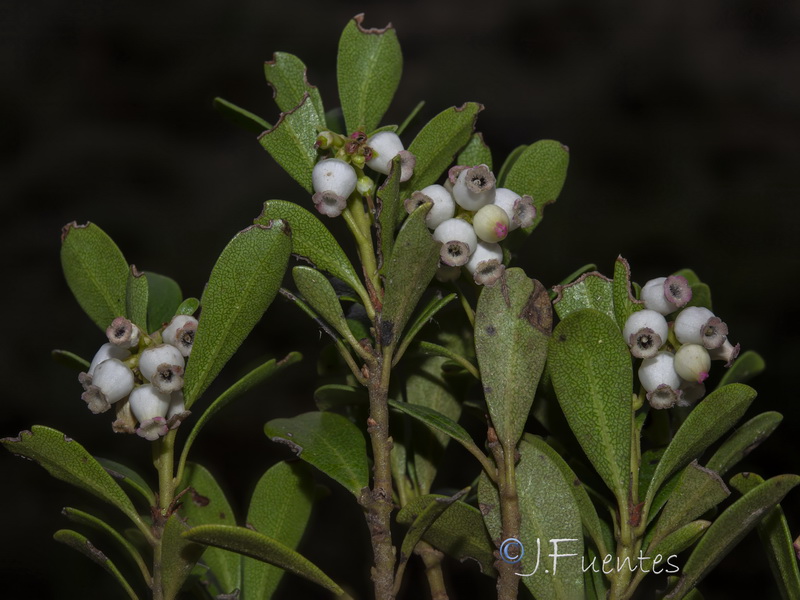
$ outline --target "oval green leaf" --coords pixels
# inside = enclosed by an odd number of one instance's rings
[[[305,94],[309,94],[309,100],[314,110],[316,118],[315,127],[322,128],[325,124],[325,113],[319,92],[316,86],[311,85],[307,79],[307,70],[305,64],[297,57],[291,54],[282,52],[275,52],[271,61],[267,61],[264,65],[264,73],[267,81],[273,89],[275,102],[282,112],[289,112],[302,102]]]
[[[292,275],[298,290],[310,306],[341,335],[349,340],[351,344],[358,346],[358,342],[352,334],[346,321],[341,304],[331,283],[321,272],[313,268],[301,265],[292,268]]]
[[[564,319],[571,313],[589,308],[599,311],[616,320],[616,315],[614,307],[614,300],[613,281],[598,272],[589,272],[582,275],[574,281],[566,285],[557,285],[552,288],[556,293],[553,303],[554,308],[560,319]]]
[[[493,165],[491,152],[489,148],[486,144],[480,132],[474,132],[466,145],[456,157],[455,162],[457,165],[468,166],[474,166],[484,164],[491,170]]]
[[[272,127],[267,121],[255,114],[242,108],[235,104],[220,97],[216,97],[213,101],[213,107],[231,122],[245,130],[257,135]]]
[[[148,484],[138,473],[126,466],[117,462],[107,459],[99,457],[95,457],[96,459],[111,477],[119,483],[123,488],[127,488],[131,491],[135,491],[146,502],[148,507],[156,506],[156,498],[154,493]]]
[[[745,383],[765,370],[765,361],[759,354],[753,351],[747,351],[738,357],[733,363],[725,372],[718,386],[721,387],[730,383]]]
[[[131,321],[138,326],[143,333],[149,333],[147,314],[149,290],[148,287],[148,281],[144,274],[136,269],[135,265],[131,265],[130,267],[126,290],[126,307],[125,316]]]
[[[237,234],[222,252],[213,269],[202,299],[203,311],[197,330],[191,356],[186,368],[184,391],[187,409],[194,403],[211,383],[260,319],[275,296],[280,285],[291,249],[289,229],[285,222],[277,220],[267,225],[254,225]]]
[[[206,548],[202,545],[185,539],[182,535],[189,530],[177,513],[173,513],[167,520],[163,530],[161,541],[161,580],[163,593],[162,598],[175,598],[181,588]]]
[[[754,417],[740,427],[725,441],[708,461],[706,467],[715,471],[722,477],[734,466],[771,435],[781,422],[783,418],[781,414],[776,412],[765,412]]]
[[[148,282],[149,294],[147,308],[147,324],[149,332],[156,331],[169,322],[175,314],[193,314],[194,310],[190,313],[178,313],[182,305],[183,297],[181,289],[177,282],[166,276],[151,272],[144,272]]]

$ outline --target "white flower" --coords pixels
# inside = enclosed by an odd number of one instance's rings
[[[461,219],[453,218],[444,221],[437,227],[433,234],[434,239],[443,243],[440,253],[440,258],[443,263],[450,266],[461,266],[467,263],[471,254],[475,251],[477,244],[477,237],[472,225]]]
[[[118,359],[111,358],[102,362],[95,367],[93,375],[82,374],[79,378],[85,390],[81,397],[87,404],[90,410],[96,414],[106,411],[113,404],[129,395],[134,385],[134,376],[131,370]]]
[[[432,184],[420,190],[413,192],[411,196],[405,200],[404,205],[408,213],[410,214],[424,203],[429,202],[433,204],[426,217],[425,221],[428,228],[434,230],[444,221],[454,217],[456,204],[451,195],[444,186],[436,184]]]
[[[702,307],[687,307],[677,315],[674,325],[674,332],[677,339],[683,344],[699,344],[709,350],[721,347],[727,339],[728,329],[727,325],[717,317],[709,309]]]
[[[177,348],[184,357],[188,357],[191,352],[198,324],[197,319],[189,315],[175,315],[162,334],[162,338],[164,342]]]
[[[650,358],[655,356],[661,346],[666,342],[668,334],[668,325],[663,315],[653,310],[644,309],[631,314],[626,321],[623,330],[623,338],[630,348],[633,355],[638,358]]]
[[[473,227],[478,238],[484,242],[493,243],[499,242],[507,237],[509,230],[509,220],[507,214],[501,207],[490,204],[479,209],[475,214],[473,218]]]
[[[692,291],[687,281],[683,276],[674,276],[667,277],[661,277],[650,280],[642,287],[641,298],[647,309],[654,310],[664,315],[669,314],[686,305],[692,299]]]
[[[388,175],[391,168],[392,160],[400,154],[400,166],[401,170],[400,181],[404,182],[412,177],[416,161],[414,155],[404,149],[402,142],[396,133],[389,131],[381,131],[369,138],[365,144],[371,149],[371,158],[366,163],[370,168],[377,172]]]
[[[161,392],[169,394],[183,387],[183,374],[185,363],[184,357],[176,347],[168,344],[162,344],[158,346],[148,348],[141,353],[139,360],[139,369],[143,377]]]
[[[129,403],[133,414],[140,423],[136,433],[149,441],[153,441],[166,434],[168,430],[166,422],[166,417],[170,404],[171,394],[161,392],[148,383],[137,388],[130,393]]]
[[[487,243],[482,241],[478,241],[478,245],[475,251],[470,258],[466,265],[467,270],[471,273],[476,284],[491,286],[499,280],[505,269],[502,263],[503,259],[503,251],[499,244],[495,243]]]
[[[87,371],[88,375],[93,375],[97,365],[109,359],[113,358],[121,360],[127,359],[130,355],[130,350],[108,342],[103,344],[92,359],[90,367]]]
[[[654,357],[644,359],[639,369],[638,374],[641,385],[647,392],[647,399],[651,406],[656,409],[670,408],[680,401],[682,393],[680,389],[681,379],[675,371],[674,366],[674,354],[663,351],[657,353]]]
[[[530,195],[521,196],[515,192],[507,188],[498,188],[495,194],[494,205],[498,206],[506,212],[509,220],[509,231],[513,231],[519,227],[528,227],[533,224],[536,216],[536,208]]]
[[[106,331],[109,342],[122,348],[131,348],[138,345],[140,334],[138,327],[129,320],[121,316],[114,319]]]
[[[495,176],[486,165],[479,165],[461,170],[453,187],[453,196],[456,202],[463,208],[470,211],[476,211],[494,201],[496,190],[496,183]]]
[[[351,165],[341,159],[329,158],[316,163],[312,172],[312,184],[315,192],[312,199],[318,211],[330,217],[339,216],[346,206],[347,198],[352,194],[356,187],[358,178],[355,171]]]

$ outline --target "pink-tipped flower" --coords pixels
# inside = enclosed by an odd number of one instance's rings
[[[500,279],[506,267],[502,264],[503,258],[503,251],[499,244],[495,243],[487,243],[482,241],[478,241],[478,246],[466,264],[466,268],[473,276],[475,283],[479,285],[492,286]]]
[[[663,315],[653,310],[645,309],[631,314],[626,321],[623,330],[623,338],[630,347],[632,355],[638,358],[650,358],[655,356],[661,346],[666,342],[668,334],[668,325]]]
[[[318,211],[326,216],[333,217],[340,215],[346,207],[347,199],[355,190],[358,178],[354,169],[350,164],[342,160],[333,158],[323,160],[316,164],[312,172],[312,184],[315,192],[312,199]]]
[[[699,344],[708,350],[720,348],[727,339],[728,329],[727,325],[710,310],[703,307],[687,307],[677,315],[674,325],[674,332],[677,339],[683,344]]]
[[[692,291],[685,277],[673,275],[669,277],[662,277],[650,280],[642,287],[641,296],[647,309],[654,310],[664,315],[669,314],[686,305],[692,299]]]
[[[647,392],[646,396],[652,408],[659,409],[670,408],[680,401],[682,393],[680,389],[681,379],[675,371],[674,366],[674,354],[663,351],[657,353],[654,357],[643,360],[638,372],[638,376],[642,386]]]
[[[146,384],[136,388],[130,395],[129,402],[133,414],[139,422],[139,426],[136,431],[138,435],[150,441],[154,441],[168,432],[166,417],[170,404],[170,394],[161,392],[151,385]]]
[[[497,188],[495,196],[494,205],[498,206],[506,212],[509,220],[509,232],[521,227],[528,227],[533,224],[537,213],[531,196],[527,195],[521,196],[515,192],[507,188]]]
[[[456,204],[451,195],[444,186],[436,184],[432,184],[418,191],[413,192],[411,196],[405,200],[404,204],[406,211],[410,214],[420,206],[425,203],[430,202],[432,206],[427,215],[425,221],[428,228],[434,230],[444,221],[454,217]]]
[[[505,211],[501,207],[491,204],[478,209],[473,218],[473,227],[478,238],[483,241],[489,243],[495,243],[501,241],[507,237],[509,230],[509,220]]]
[[[134,347],[138,345],[140,333],[138,327],[129,320],[121,316],[114,319],[111,324],[106,330],[106,334],[110,343],[125,349]]]
[[[146,379],[157,389],[163,393],[169,394],[182,388],[183,384],[183,376],[185,361],[183,356],[177,348],[168,344],[162,344],[158,346],[148,348],[141,353],[139,360],[139,369],[142,375]]]
[[[461,219],[453,218],[441,223],[432,234],[434,239],[443,243],[440,253],[441,262],[450,266],[461,266],[467,263],[471,255],[477,247],[477,237],[472,225]]]
[[[389,174],[391,168],[392,160],[399,155],[401,172],[400,181],[404,182],[412,177],[416,161],[414,155],[404,149],[402,142],[396,133],[388,131],[383,131],[377,133],[367,140],[367,145],[371,150],[371,157],[365,164],[375,171],[384,174]]]
[[[453,187],[453,196],[457,204],[468,211],[476,211],[494,201],[496,190],[496,183],[495,176],[486,165],[479,165],[461,170]]]
[[[189,315],[175,315],[162,334],[162,338],[164,342],[177,348],[184,357],[188,357],[191,352],[198,324],[197,319]]]
[[[711,364],[711,359],[708,351],[702,346],[698,344],[684,344],[676,351],[674,359],[674,366],[675,370],[680,377],[685,380],[691,382],[703,383],[708,377]]]
[[[134,385],[134,377],[131,369],[117,359],[112,358],[102,362],[95,367],[93,375],[83,373],[79,376],[79,380],[83,385],[85,390],[81,397],[87,404],[89,409],[96,414],[107,411],[110,406],[129,395]]]

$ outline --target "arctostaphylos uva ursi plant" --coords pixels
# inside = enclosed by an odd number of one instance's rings
[[[604,276],[589,264],[549,289],[513,264],[512,257],[558,197],[566,176],[569,152],[559,141],[543,140],[519,147],[498,164],[475,126],[482,106],[474,101],[440,111],[409,141],[405,133],[422,103],[400,125],[380,123],[400,81],[402,58],[395,29],[365,29],[360,15],[345,25],[336,61],[339,106],[325,108],[299,57],[279,52],[264,67],[281,115],[274,124],[223,99],[215,107],[246,129],[302,188],[293,200],[267,200],[255,220],[224,246],[200,298],[184,298],[175,280],[133,267],[98,225],[70,223],[62,231],[61,259],[66,280],[78,302],[99,329],[96,354],[90,360],[62,350],[56,357],[76,370],[74,398],[83,400],[99,426],[139,437],[143,453],[152,452],[153,474],[140,475],[125,465],[96,457],[60,431],[39,425],[1,443],[121,511],[133,527],[117,528],[88,512],[66,507],[63,514],[76,528],[57,531],[54,537],[105,568],[130,598],[270,599],[286,572],[284,591],[304,577],[319,586],[319,595],[348,598],[355,582],[336,581],[297,551],[315,500],[314,468],[349,492],[362,511],[366,526],[337,544],[371,543],[371,564],[363,566],[378,599],[448,597],[446,573],[452,560],[469,560],[487,577],[496,578],[497,598],[567,599],[702,598],[697,586],[749,530],[757,528],[783,598],[800,598],[800,575],[780,501],[800,480],[796,475],[735,474],[736,463],[778,427],[782,415],[768,411],[739,422],[757,395],[745,382],[764,368],[760,356],[736,344],[736,328],[712,311],[710,288],[689,268],[637,285],[621,256]],[[312,392],[319,410],[266,422],[265,435],[298,455],[265,471],[238,519],[218,482],[205,467],[190,460],[190,452],[209,420],[237,397],[301,359],[297,353],[263,363],[210,402],[202,396],[280,292],[327,334],[325,383]],[[475,468],[456,492],[435,486],[445,449],[453,441],[468,451],[457,455]],[[423,563],[428,591],[402,585],[409,562]],[[118,569],[103,549],[116,546],[135,569]],[[458,421],[480,422],[485,437],[476,440]],[[346,239],[336,239],[327,226],[334,218],[343,220]],[[283,451],[264,438],[264,453]],[[525,431],[531,421],[546,438]],[[282,287],[290,263],[292,285]]]

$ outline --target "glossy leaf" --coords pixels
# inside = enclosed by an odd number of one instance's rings
[[[400,163],[401,157],[397,156],[393,160],[388,176],[377,190],[375,200],[377,221],[376,234],[380,255],[379,268],[383,274],[395,244],[395,229],[406,216],[407,212],[400,198],[400,178],[401,174]]]
[[[685,525],[696,519],[725,500],[730,494],[728,488],[717,473],[701,466],[695,460],[684,469],[676,486],[673,490],[652,532],[649,536],[648,548],[652,544],[657,545],[662,540]]]
[[[268,536],[244,527],[236,527],[225,525],[204,525],[191,529],[183,534],[185,539],[239,553],[268,563],[277,566],[307,579],[338,595],[344,595],[343,590],[317,567],[307,559],[293,550]]]
[[[481,132],[473,133],[468,142],[457,156],[455,160],[456,165],[474,166],[484,164],[491,170],[493,166],[491,151],[484,141]]]
[[[166,276],[150,272],[144,272],[148,283],[149,293],[147,311],[147,323],[148,331],[152,332],[169,323],[175,314],[193,314],[197,306],[190,312],[177,312],[181,310],[187,310],[191,299],[187,299],[187,306],[182,305],[183,297],[181,289],[177,282]],[[195,300],[198,305],[200,301]]]
[[[134,600],[138,600],[138,596],[125,579],[114,563],[101,551],[97,548],[83,535],[75,531],[62,529],[55,532],[54,537],[56,541],[61,542],[79,552],[100,566],[115,578],[115,580],[122,586],[129,598]]]
[[[287,112],[283,112],[275,126],[259,135],[258,140],[262,146],[285,171],[291,176],[308,192],[312,193],[312,172],[317,160],[317,152],[315,146],[317,135],[318,116],[315,107],[307,93],[299,105]]]
[[[630,267],[627,261],[620,256],[615,260],[614,275],[612,286],[613,308],[615,319],[620,330],[623,330],[625,323],[630,315],[645,308],[644,303],[634,297],[631,286],[630,271]]]
[[[285,270],[291,248],[289,229],[285,222],[277,220],[268,225],[254,225],[237,234],[222,252],[213,269],[202,298],[203,312],[197,330],[191,356],[186,368],[184,394],[187,408],[191,407],[217,375],[262,316],[276,294]]]
[[[173,513],[167,520],[164,526],[161,542],[161,578],[163,594],[162,598],[174,598],[181,588],[197,562],[203,554],[206,548],[202,545],[186,539],[183,535],[189,531],[188,527],[184,524],[178,514]]]
[[[511,151],[504,162],[496,176],[497,187],[507,187],[505,184],[505,180],[511,168],[514,164],[528,147],[528,145],[520,145]]]
[[[553,320],[552,309],[546,290],[538,281],[530,279],[519,267],[505,270],[497,285],[484,287],[479,298],[475,315],[475,347],[485,396],[493,426],[506,452],[512,452],[522,434],[547,355],[547,343],[551,333]]]
[[[232,509],[223,491],[211,473],[204,466],[189,462],[186,466],[178,489],[191,488],[183,498],[180,515],[190,527],[209,524],[221,524],[236,525],[236,519]],[[211,570],[221,592],[227,594],[233,593],[234,589],[241,587],[241,561],[239,557],[226,551],[210,547],[203,554],[203,560]]]
[[[504,179],[503,185],[521,195],[527,194],[532,197],[537,210],[537,214],[533,224],[523,230],[529,234],[542,220],[545,206],[555,202],[561,191],[565,180],[569,161],[569,152],[567,147],[554,140],[540,140],[527,147],[516,159]]]
[[[553,306],[560,319],[564,319],[574,312],[589,308],[599,311],[615,320],[613,281],[597,272],[589,272],[582,275],[572,283],[563,286],[557,285],[553,288],[557,295],[553,301]]]
[[[646,505],[647,507],[660,486],[668,477],[697,457],[732,427],[743,415],[756,396],[756,391],[742,384],[732,384],[714,391],[695,407],[675,434],[657,467],[647,492]]]
[[[639,562],[641,570],[660,574],[661,572],[674,573],[678,572],[678,566],[675,561],[676,555],[688,548],[698,540],[711,525],[711,521],[697,520],[685,524],[647,549],[646,556]],[[662,561],[655,562],[660,555],[666,561],[659,566]]]
[[[96,460],[79,444],[58,431],[44,426],[36,425],[29,431],[21,431],[18,438],[3,438],[0,442],[8,450],[14,454],[37,462],[56,478],[74,485],[115,506],[135,521],[139,522],[139,516],[131,501],[122,489]]]
[[[781,414],[776,412],[765,412],[754,417],[735,430],[707,462],[706,467],[717,472],[723,477],[728,471],[769,437],[781,422],[783,418]]]
[[[282,219],[289,223],[292,234],[292,253],[304,257],[320,270],[326,271],[345,282],[364,299],[367,295],[355,270],[339,244],[330,232],[316,216],[297,204],[280,200],[270,200],[265,203],[261,214],[254,222],[258,224],[266,224],[273,219]]]
[[[719,563],[722,559],[747,533],[754,528],[767,513],[780,502],[789,491],[800,483],[800,475],[779,475],[768,480],[749,491],[745,495],[730,506],[717,518],[696,546],[683,567],[678,583],[665,598],[670,599],[681,598],[686,591],[692,588],[712,569]]]
[[[362,27],[363,13],[354,17],[343,30],[339,43],[337,63],[337,77],[340,101],[348,134],[357,131],[367,132],[375,129],[389,106],[399,83],[402,70],[402,56],[396,32],[391,24],[382,29]]]
[[[284,368],[296,363],[302,359],[302,355],[296,352],[292,352],[280,361],[270,359],[244,376],[226,390],[210,404],[208,408],[203,411],[189,435],[182,451],[181,462],[184,463],[188,454],[189,450],[202,429],[208,422],[213,417],[226,406],[247,392]]]
[[[282,112],[289,112],[302,102],[306,93],[316,115],[315,125],[322,130],[325,124],[325,114],[318,88],[310,84],[307,79],[307,70],[305,64],[297,57],[291,54],[282,52],[275,52],[272,60],[265,63],[264,68],[265,77],[272,88],[274,93],[274,100]]]
[[[282,418],[269,421],[265,426],[265,434],[276,442],[286,444],[302,459],[328,475],[358,497],[362,489],[368,486],[369,476],[365,441],[362,432],[351,422],[343,416],[329,412],[309,412],[290,418]]]
[[[126,287],[126,305],[125,316],[136,325],[145,333],[149,332],[147,317],[148,299],[148,281],[144,274],[136,269],[134,265],[131,265]]]
[[[469,141],[474,129],[478,113],[484,108],[481,104],[470,102],[458,107],[452,107],[440,113],[424,126],[407,149],[416,157],[416,163],[412,177],[404,184],[402,197],[410,196],[413,191],[422,189],[428,185],[435,183],[450,165],[457,154]]]
[[[458,500],[449,506],[427,529],[423,535],[422,539],[448,555],[463,562],[468,559],[475,561],[482,572],[492,577],[496,576],[494,565],[495,558],[493,554],[494,547],[484,526],[480,511],[476,508]],[[397,514],[397,522],[408,525],[413,523],[428,505],[430,496],[416,497]]]
[[[247,521],[248,526],[293,550],[297,548],[309,520],[314,496],[314,486],[309,467],[305,463],[299,462],[288,463],[281,462],[268,469],[258,482],[251,498]],[[277,587],[284,573],[283,569],[245,556],[243,564],[244,595],[252,600],[269,599]]]
[[[138,473],[126,466],[117,462],[107,459],[99,457],[95,457],[98,462],[112,478],[118,482],[122,487],[135,492],[146,502],[148,507],[156,505],[156,500],[155,495],[150,487],[147,483]]]
[[[396,344],[409,318],[438,268],[440,243],[434,240],[425,223],[425,218],[430,208],[429,203],[418,208],[409,216],[398,234],[393,251],[385,270],[385,286],[379,336],[380,344],[385,347]]]
[[[759,354],[753,351],[746,351],[737,358],[733,363],[725,372],[720,381],[718,388],[731,383],[745,383],[765,370],[765,361]]]
[[[582,483],[568,464],[558,452],[541,438],[530,434],[525,434],[523,438],[526,443],[531,445],[538,452],[546,456],[550,463],[558,469],[563,479],[567,484],[572,494],[580,515],[581,522],[586,533],[591,537],[599,551],[601,556],[605,556],[614,546],[612,537],[598,517],[597,511],[587,492],[586,486]]]
[[[220,97],[216,97],[213,101],[213,107],[225,117],[234,124],[252,133],[257,135],[272,127],[269,123],[259,116],[236,105],[235,104]]]
[[[800,597],[800,570],[792,540],[792,535],[782,508],[778,505],[769,510],[757,526],[758,534],[766,553],[775,582],[779,589],[783,600],[793,600]],[[755,473],[737,475],[731,479],[731,485],[744,494],[756,488],[765,481]]]
[[[629,351],[613,318],[592,308],[570,313],[556,328],[550,341],[549,360],[553,384],[559,402],[572,430],[592,464],[620,503],[627,503],[630,477],[630,450],[632,425],[632,372]]]
[[[51,356],[57,363],[79,372],[88,370],[91,362],[70,351],[56,349],[51,351]]]
[[[353,344],[358,344],[349,329],[341,305],[334,289],[329,280],[319,271],[313,268],[305,266],[295,266],[292,270],[292,275],[298,290],[312,308],[343,337],[349,337]]]
[[[357,387],[339,384],[329,384],[320,387],[314,393],[314,399],[318,409],[321,411],[326,411],[348,406],[359,405],[368,406],[368,395],[366,391],[363,387]]]
[[[128,264],[117,246],[106,233],[93,223],[82,225],[73,222],[62,228],[61,241],[61,264],[68,285],[82,309],[99,328],[104,331],[115,317],[126,315],[126,294],[129,269]]]

